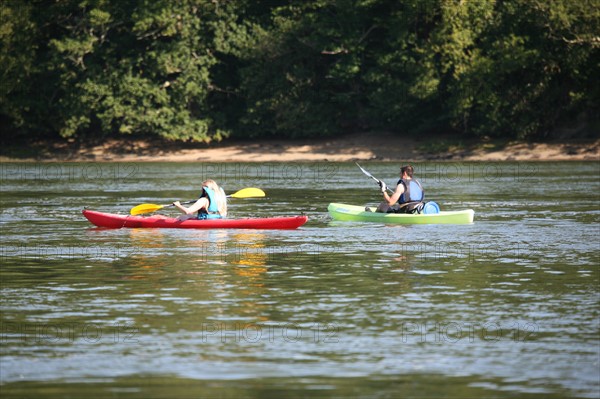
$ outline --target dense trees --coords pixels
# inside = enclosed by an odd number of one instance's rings
[[[403,132],[439,131],[524,138],[544,134],[583,115],[597,115],[599,98],[600,0],[303,0],[291,1],[243,0],[4,0],[1,5],[0,44],[0,117],[4,128],[21,135],[58,135],[65,137],[113,135],[117,133],[151,135],[177,140],[209,141],[229,136],[277,136],[304,137],[328,135],[354,130],[389,130]]]

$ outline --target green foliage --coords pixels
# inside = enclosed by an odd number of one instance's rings
[[[36,123],[28,115],[36,105],[29,97],[35,92],[35,87],[32,83],[31,77],[40,71],[35,62],[37,26],[31,20],[32,7],[24,2],[7,2],[0,6],[0,66],[0,115],[11,121],[13,126],[20,128],[25,128]]]
[[[315,137],[355,130],[380,129],[405,132],[454,131],[462,134],[525,138],[543,135],[585,113],[597,116],[600,91],[598,82],[600,7],[597,0],[476,0],[405,0],[397,3],[386,0],[207,1],[203,0],[63,0],[52,3],[40,0],[4,0],[0,12],[0,119],[16,134],[59,134],[63,137],[98,136],[120,134],[158,136],[173,140],[208,142],[232,135],[243,137],[276,136]]]

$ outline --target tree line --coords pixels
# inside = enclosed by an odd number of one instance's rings
[[[208,141],[231,137],[316,137],[352,131],[393,131],[417,134],[434,130],[467,135],[524,138],[544,136],[553,129],[583,117],[599,115],[600,0],[91,0],[2,0],[0,20],[0,120],[4,128],[16,136],[73,138],[131,134],[186,141]]]

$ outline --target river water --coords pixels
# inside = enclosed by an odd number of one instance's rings
[[[582,163],[418,163],[414,165],[429,198],[444,210],[475,209],[475,223],[461,226],[441,225],[396,226],[332,221],[325,211],[329,202],[376,205],[380,197],[377,186],[352,163],[183,163],[6,163],[1,165],[1,340],[0,387],[3,397],[124,397],[131,398],[174,397],[270,398],[293,397],[532,397],[600,397],[599,247],[600,237],[600,163]],[[202,179],[213,177],[230,193],[245,187],[262,187],[267,198],[229,200],[230,218],[307,214],[309,222],[296,231],[255,230],[95,229],[80,215],[83,208],[125,214],[133,205],[195,199]],[[364,167],[390,185],[397,180],[399,164],[367,162]]]

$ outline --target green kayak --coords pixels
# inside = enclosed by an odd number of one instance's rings
[[[371,210],[365,210],[365,207],[336,203],[331,203],[328,207],[328,212],[334,220],[347,221],[370,222],[389,224],[466,224],[473,223],[474,215],[474,211],[471,209],[456,211],[440,211],[439,213],[427,214],[406,214],[384,213],[376,213]]]

